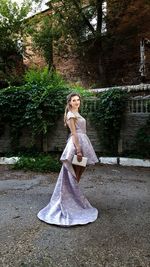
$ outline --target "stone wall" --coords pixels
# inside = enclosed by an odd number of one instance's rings
[[[145,113],[141,114],[137,113],[133,114],[127,112],[122,127],[121,134],[121,138],[119,144],[119,152],[121,153],[127,150],[130,150],[135,136],[138,129],[145,124],[149,114]],[[35,147],[40,151],[48,152],[53,151],[57,151],[61,152],[64,148],[67,140],[68,134],[67,129],[64,127],[63,122],[63,116],[58,122],[56,128],[54,128],[52,132],[47,134],[43,139],[40,136],[36,138]],[[87,120],[87,133],[96,152],[100,153],[103,152],[102,149],[101,143],[96,130],[89,120]],[[8,153],[6,152],[11,152],[12,149],[10,139],[10,130],[8,125],[5,125],[3,134],[0,137],[0,153],[3,154]],[[23,148],[30,148],[31,146],[31,132],[26,129],[24,129],[20,139],[20,147]]]
[[[61,117],[57,124],[57,126],[52,132],[47,134],[43,140],[43,150],[46,151],[61,151],[63,150],[67,140],[68,136],[68,132],[66,128],[63,123],[63,117]],[[96,152],[97,150],[97,152],[101,151],[101,147],[100,142],[98,136],[98,134],[95,129],[94,125],[92,125],[90,121],[87,118],[87,133]]]
[[[119,152],[121,153],[125,151],[130,150],[132,149],[133,141],[134,143],[135,136],[138,130],[139,129],[145,124],[150,114],[145,114],[133,113],[129,113],[127,114],[126,114],[124,122],[122,126],[121,134],[121,138],[119,144]]]
[[[133,86],[123,87],[119,89],[130,91],[130,98],[127,104],[127,108],[126,113],[124,119],[122,123],[121,136],[118,146],[118,151],[121,153],[127,150],[130,150],[136,134],[138,129],[142,127],[146,122],[150,114],[150,94],[149,96],[150,85],[143,85],[139,86]],[[52,129],[44,136],[37,136],[34,144],[37,150],[46,152],[55,151],[60,151],[60,152],[64,149],[68,136],[68,132],[66,127],[64,127],[63,120],[63,114],[58,121],[56,127]],[[10,129],[8,123],[0,125],[0,153],[4,154],[12,151],[16,144],[11,144]],[[102,151],[102,145],[99,137],[94,125],[87,118],[87,133],[96,152],[100,153],[104,151]],[[18,141],[21,148],[29,148],[33,145],[32,140],[32,134],[29,129],[25,128],[22,132]],[[85,110],[87,109],[86,105],[88,105],[88,112],[92,112],[92,107],[96,108],[96,99],[94,96],[91,100],[91,106],[90,102],[84,103]],[[94,89],[97,91],[102,92],[111,89],[109,88],[105,88],[101,89]]]
[[[51,130],[44,137],[40,136],[38,136],[35,140],[34,146],[38,149],[37,150],[46,152],[49,151],[53,151],[57,152],[57,151],[61,152],[64,148],[68,137],[68,132],[66,127],[64,127],[63,120],[63,115],[58,122],[56,127]],[[7,153],[12,151],[16,144],[12,143],[12,146],[11,143],[10,127],[6,124],[1,127],[3,127],[3,131],[0,135],[0,153],[3,154]],[[99,140],[98,135],[93,124],[92,126],[89,120],[87,120],[87,129],[88,135],[94,147],[97,152],[101,151],[101,149]],[[20,136],[19,140],[19,144],[20,148],[24,150],[25,148],[28,149],[33,145],[31,136],[31,132],[29,129],[25,128]]]
[[[8,124],[1,124],[0,127],[0,153],[6,153],[11,150],[11,142],[10,129]]]

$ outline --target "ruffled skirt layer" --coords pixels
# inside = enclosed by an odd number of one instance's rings
[[[95,163],[99,162],[99,161],[96,155],[92,145],[87,135],[83,133],[78,133],[78,137],[79,143],[82,149],[83,156],[86,157],[87,157],[87,165],[91,164],[95,164]],[[61,156],[60,160],[64,161],[66,160],[70,162],[71,164],[73,156],[76,154],[76,150],[72,140],[71,135],[68,139],[66,146]]]

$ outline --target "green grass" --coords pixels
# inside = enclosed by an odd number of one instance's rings
[[[61,164],[58,158],[50,155],[40,155],[38,156],[31,157],[29,156],[21,156],[18,162],[14,164],[13,169],[21,169],[26,171],[31,170],[31,171],[44,172],[59,172],[61,167]]]

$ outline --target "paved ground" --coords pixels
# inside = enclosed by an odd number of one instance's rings
[[[82,178],[80,185],[91,204],[98,208],[99,212],[99,217],[94,223],[83,226],[77,226],[70,228],[64,228],[49,225],[38,220],[36,216],[37,212],[48,203],[50,197],[53,191],[58,174],[42,174],[30,172],[16,171],[9,170],[6,166],[0,166],[0,210],[1,214],[0,219],[0,266],[5,267],[62,267],[146,267],[150,266],[150,169],[144,168],[109,166],[98,165],[87,169]]]

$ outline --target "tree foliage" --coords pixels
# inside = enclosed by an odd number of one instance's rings
[[[23,70],[22,56],[23,50],[23,43],[22,41],[26,26],[25,19],[31,7],[31,1],[27,0],[23,1],[22,5],[20,7],[17,3],[10,0],[1,0],[0,3],[0,39],[1,37],[0,46],[0,78],[1,82],[0,86],[3,87],[3,83],[6,86],[11,83],[20,83],[21,77],[16,74],[21,74]]]
[[[17,45],[17,41],[21,38],[25,27],[25,22],[24,20],[30,10],[31,6],[31,1],[29,0],[25,0],[21,6],[20,6],[15,2],[10,1],[12,0],[1,0],[0,3],[0,35],[1,39],[0,46],[0,53],[3,57],[7,57],[12,51],[16,51],[18,47]]]
[[[48,65],[48,67],[49,71],[53,69],[54,69],[53,62],[53,47],[56,42],[61,36],[61,34],[56,26],[54,26],[52,22],[52,18],[49,16],[45,16],[40,22],[40,27],[34,27],[33,40],[33,46],[39,50],[43,55]]]
[[[91,0],[87,1],[69,0],[62,1],[58,0],[52,0],[49,2],[50,10],[46,18],[43,17],[43,21],[41,22],[42,17],[39,17],[40,26],[37,31],[34,31],[33,38],[37,47],[42,51],[46,61],[52,64],[53,60],[53,46],[55,47],[55,51],[59,52],[68,49],[76,50],[81,55],[85,53],[88,49],[88,47],[85,43],[90,40],[92,46],[97,43],[98,51],[97,49],[100,65],[99,70],[102,75],[102,64],[101,66],[102,50],[101,41],[103,21],[103,6],[104,0]],[[95,19],[95,26],[93,23],[93,19]],[[51,44],[53,40],[53,45]]]

